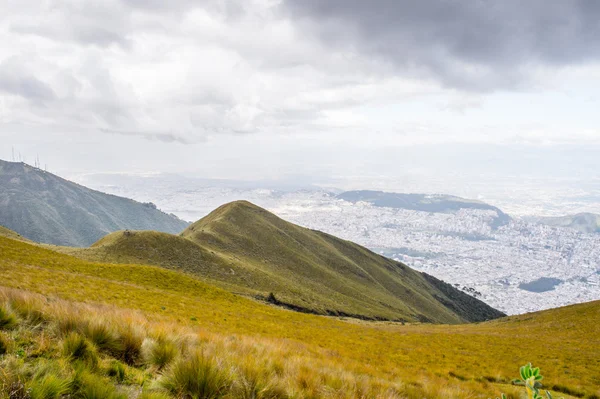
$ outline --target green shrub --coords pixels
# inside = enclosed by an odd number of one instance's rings
[[[18,325],[18,321],[14,314],[8,310],[8,309],[3,306],[0,306],[0,330],[9,330],[14,328]]]
[[[163,369],[175,359],[179,353],[178,347],[173,343],[165,339],[161,339],[157,341],[152,341],[147,345],[145,345],[144,352],[144,359],[147,364],[155,367],[159,370]]]
[[[229,391],[232,382],[229,375],[218,367],[213,360],[202,354],[196,354],[188,359],[183,359],[174,364],[163,377],[160,382],[161,387],[176,397],[181,397],[199,399],[214,399],[223,397]]]

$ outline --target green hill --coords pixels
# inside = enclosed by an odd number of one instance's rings
[[[58,245],[81,246],[88,246],[110,232],[125,229],[155,230],[178,234],[188,224],[174,216],[162,212],[150,203],[144,204],[132,200],[95,191],[66,180],[42,170],[22,163],[0,161],[0,224],[34,241]]]
[[[0,398],[40,398],[79,397],[149,399],[195,397],[266,398],[479,398],[498,397],[502,391],[510,397],[519,398],[524,388],[509,383],[518,375],[518,366],[530,362],[542,368],[544,388],[553,390],[555,397],[595,399],[600,395],[600,322],[600,301],[473,324],[447,325],[353,321],[292,312],[229,293],[185,274],[153,266],[88,262],[25,242],[0,236]]]
[[[62,251],[90,260],[107,262],[151,264],[194,274],[234,292],[261,297],[281,306],[312,313],[375,319],[454,323],[485,320],[501,317],[502,313],[434,278],[417,272],[402,264],[376,254],[360,246],[324,233],[303,228],[285,221],[263,209],[244,200],[224,205],[188,228],[179,236],[147,232],[120,232],[109,235],[88,249],[62,249]]]

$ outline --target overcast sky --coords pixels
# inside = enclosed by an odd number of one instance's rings
[[[599,175],[600,163],[594,156],[600,145],[600,0],[413,1],[403,0],[203,0],[94,0],[78,1],[0,0],[0,158],[11,159],[12,146],[32,163],[37,153],[54,170],[64,174],[84,172],[178,172],[213,177],[256,179],[298,175],[319,178],[338,176],[393,176],[426,170],[439,176],[457,171],[489,170],[495,174],[527,172]],[[558,154],[574,167],[550,172]]]

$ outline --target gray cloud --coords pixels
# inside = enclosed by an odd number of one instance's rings
[[[199,142],[205,140],[197,138],[193,140],[186,138],[181,134],[173,132],[158,132],[136,131],[126,131],[110,129],[99,129],[104,133],[116,134],[126,136],[136,136],[151,140],[155,140],[167,143],[173,143],[190,144]]]
[[[10,94],[15,95],[34,102],[42,103],[55,98],[55,93],[49,85],[37,78],[28,72],[19,65],[11,60],[0,63],[0,90]]]
[[[341,51],[358,51],[391,63],[407,74],[432,76],[448,86],[474,90],[489,90],[497,88],[514,88],[526,81],[532,65],[562,66],[598,60],[600,56],[600,2],[592,0],[524,1],[513,0],[499,1],[488,0],[466,1],[434,0],[419,1],[403,0],[377,0],[373,1],[353,0],[284,0],[282,8],[292,18],[305,24],[306,33],[314,32],[322,42]]]
[[[70,41],[85,45],[94,45],[100,47],[106,47],[115,44],[127,49],[130,45],[128,37],[133,28],[131,24],[131,10],[118,1],[110,0],[103,1],[99,0],[91,0],[84,2],[49,2],[39,7],[37,15],[30,11],[30,15],[26,14],[10,24],[10,31],[21,34],[33,35],[46,38],[52,38],[57,40]]]
[[[35,126],[40,132],[65,126],[71,131],[113,134],[113,140],[147,139],[147,146],[168,142],[192,144],[223,134],[238,134],[237,141],[253,134],[277,134],[289,137],[314,134],[317,138],[351,134],[354,140],[364,140],[364,132],[374,132],[394,143],[400,133],[405,141],[421,142],[499,137],[513,134],[502,128],[488,134],[484,128],[490,118],[498,122],[517,117],[515,126],[535,122],[546,123],[534,132],[516,128],[528,138],[555,129],[555,137],[573,136],[573,130],[586,131],[597,126],[597,116],[584,104],[576,104],[577,115],[565,115],[571,101],[566,90],[588,97],[597,91],[592,84],[600,74],[594,62],[599,55],[596,20],[600,3],[532,0],[521,5],[514,0],[461,2],[457,1],[359,0],[175,0],[171,2],[131,0],[50,0],[42,5],[32,0],[22,0],[13,7],[0,4],[0,37],[4,47],[0,59],[0,119]],[[546,92],[555,91],[555,119],[547,118],[546,94],[531,84],[538,81]],[[529,90],[508,100],[500,99],[496,91],[525,87]],[[568,64],[584,68],[559,68]],[[533,103],[541,110],[535,116]],[[7,67],[3,62],[18,60]],[[514,112],[527,108],[527,113]]]

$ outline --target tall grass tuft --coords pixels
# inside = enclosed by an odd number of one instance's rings
[[[288,396],[284,388],[280,383],[275,371],[269,365],[254,358],[247,359],[238,366],[238,371],[233,388],[235,397],[241,399],[274,399]]]
[[[80,317],[80,315],[74,312],[70,312],[65,310],[62,310],[56,313],[58,313],[55,318],[55,328],[56,332],[59,337],[63,337],[67,336],[70,332],[78,332],[83,331],[87,323],[87,322]]]
[[[96,367],[98,363],[98,358],[94,347],[86,338],[77,333],[72,332],[63,341],[63,353],[68,359],[83,361],[88,366],[92,368]]]
[[[0,355],[5,355],[9,350],[11,346],[11,341],[8,336],[4,333],[0,331]]]
[[[175,363],[167,372],[160,381],[160,386],[171,394],[179,398],[210,399],[216,399],[225,396],[230,390],[232,383],[230,375],[217,366],[214,360],[206,356],[202,353],[196,353],[188,359],[183,359]]]
[[[173,399],[169,395],[163,392],[153,391],[143,391],[137,399]]]
[[[15,357],[9,357],[0,363],[0,398],[5,399],[31,399],[30,390],[26,387],[25,383],[30,379],[23,360]]]
[[[45,376],[32,382],[29,386],[32,399],[57,399],[69,393],[70,387],[70,381],[61,378],[52,374],[46,374]]]
[[[10,311],[7,307],[0,305],[0,330],[9,330],[14,328],[18,325],[18,321],[14,314]]]
[[[84,326],[83,331],[84,335],[93,343],[94,343],[99,350],[110,354],[115,355],[123,351],[125,345],[119,338],[116,332],[105,323],[94,321]]]
[[[120,362],[116,360],[109,365],[107,372],[108,376],[115,378],[117,382],[121,383],[125,380],[126,376],[126,369],[124,365]]]
[[[159,371],[163,370],[168,365],[178,356],[179,352],[178,346],[166,339],[161,339],[157,340],[147,340],[144,344],[143,353],[143,357],[146,364],[155,368]]]
[[[36,327],[42,325],[46,320],[44,313],[40,309],[40,305],[35,299],[27,297],[21,296],[15,296],[11,298],[10,305],[13,310],[21,317],[26,324],[32,327]]]
[[[84,399],[126,399],[126,395],[117,393],[114,386],[98,376],[91,373],[85,369],[82,368],[77,370],[76,374],[71,385],[74,393],[74,397]]]
[[[119,356],[127,365],[134,366],[139,364],[141,358],[142,346],[144,339],[143,334],[131,325],[127,325],[119,329],[119,340],[121,346]]]

